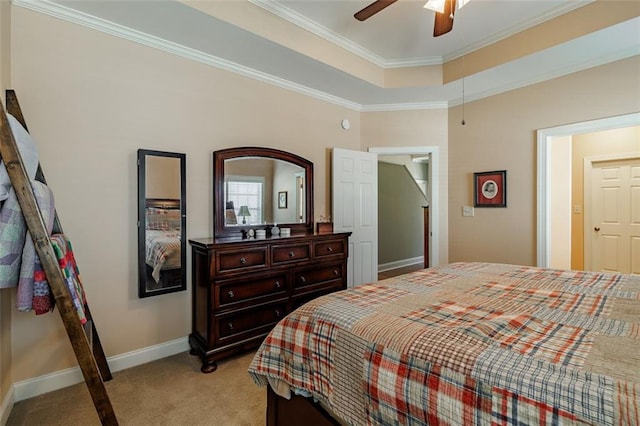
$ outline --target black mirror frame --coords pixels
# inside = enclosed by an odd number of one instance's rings
[[[178,153],[141,149],[137,151],[138,183],[138,220],[137,224],[138,228],[138,297],[143,298],[186,290],[187,281],[186,250],[186,154]],[[180,189],[181,243],[181,280],[180,285],[159,289],[151,291],[147,289],[146,264],[146,241],[145,228],[146,218],[145,214],[147,205],[146,192],[146,156],[155,156],[176,158],[180,160]]]
[[[303,168],[305,172],[305,219],[303,223],[285,223],[279,225],[291,228],[291,234],[313,233],[313,185],[314,181],[313,174],[313,163],[306,159],[295,154],[271,148],[251,147],[240,147],[221,150],[213,152],[213,185],[214,191],[213,198],[214,234],[215,238],[229,238],[240,237],[242,231],[251,228],[251,226],[236,225],[232,227],[225,226],[224,175],[225,177],[224,164],[225,160],[246,157],[262,157],[289,162]]]

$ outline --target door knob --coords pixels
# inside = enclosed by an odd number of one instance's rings
[[[596,232],[600,231],[600,227],[596,227],[598,226],[594,227],[594,229]]]

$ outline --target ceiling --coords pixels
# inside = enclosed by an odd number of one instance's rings
[[[424,0],[400,0],[363,22],[357,21],[352,15],[371,2],[367,0],[153,0],[88,1],[66,0],[11,0],[14,5],[38,11],[250,77],[351,108],[365,111],[422,108],[443,108],[602,64],[627,57],[640,54],[640,9],[634,18],[489,68],[447,83],[416,85],[409,87],[387,87],[370,81],[340,65],[358,61],[383,71],[425,66],[438,66],[521,31],[589,4],[594,0],[473,0],[455,14],[453,31],[437,38],[432,37],[434,12],[423,8]],[[326,47],[312,52],[294,43],[306,44],[310,36]],[[327,52],[343,52],[340,61],[327,60]],[[617,0],[599,0],[615,5]]]
[[[353,14],[374,1],[372,0],[277,0],[268,2],[257,1],[253,3],[305,28],[314,29],[325,36],[382,66],[392,67],[396,66],[441,63],[443,59],[457,57],[472,46],[479,47],[589,3],[594,0],[472,0],[462,9],[456,12],[453,31],[440,37],[432,37],[435,12],[422,7],[427,0],[399,0],[363,22],[354,19]]]

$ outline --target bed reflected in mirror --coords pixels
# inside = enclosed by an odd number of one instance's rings
[[[138,273],[139,277],[138,294],[140,298],[179,291],[186,290],[186,239],[185,154],[139,149],[138,154]]]

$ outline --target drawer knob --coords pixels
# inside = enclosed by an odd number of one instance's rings
[[[339,275],[339,271],[336,269],[334,269],[333,272],[334,276],[338,276]]]
[[[229,291],[228,293],[228,297],[230,298],[234,298],[234,293],[233,291]]]
[[[280,310],[276,309],[275,312],[276,317],[278,317],[278,319],[281,315],[281,314]]]
[[[275,287],[277,288],[281,288],[281,284],[280,281],[277,280],[275,283]]]
[[[328,248],[327,246],[327,251],[329,252],[333,252],[333,248],[329,246]]]
[[[240,259],[240,263],[243,264],[245,264],[247,261],[245,257],[241,257]]]
[[[301,276],[300,279],[301,282],[304,283],[306,282],[306,278],[303,276]]]
[[[292,251],[289,252],[289,257],[291,258],[295,257],[295,253]]]
[[[229,321],[228,326],[229,330],[234,330],[234,327],[232,323],[230,322]]]

